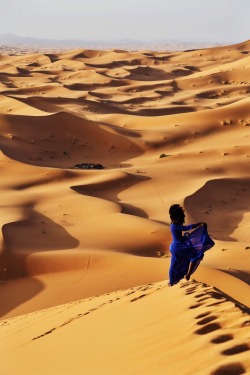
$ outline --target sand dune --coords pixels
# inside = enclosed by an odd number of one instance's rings
[[[78,374],[80,369],[91,374],[129,373],[162,374],[164,369],[173,374],[240,374],[245,374],[249,365],[249,321],[244,311],[235,305],[222,294],[206,284],[194,282],[189,284],[183,282],[180,288],[166,290],[166,282],[152,283],[79,301],[32,313],[1,322],[1,341],[4,346],[12,349],[11,355],[4,352],[4,365],[9,374],[26,371],[27,375],[35,373],[39,375],[45,373]],[[11,341],[14,335],[16,342]],[[203,354],[206,347],[206,355]]]
[[[74,50],[65,52],[31,53],[20,55],[0,55],[0,126],[1,216],[0,259],[1,371],[4,375],[77,374],[82,371],[91,374],[161,374],[236,375],[250,372],[249,349],[249,275],[250,241],[249,237],[250,207],[250,99],[250,41],[235,45],[179,52]],[[167,287],[171,237],[168,210],[172,203],[182,203],[186,212],[186,223],[206,221],[216,247],[206,253],[204,260],[190,282],[183,281],[172,288]],[[74,169],[75,164],[98,163],[103,165],[103,169],[84,170]]]

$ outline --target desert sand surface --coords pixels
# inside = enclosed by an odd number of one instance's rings
[[[111,374],[234,375],[250,373],[250,287],[250,40],[240,44],[195,50],[177,51],[73,50],[60,52],[9,54],[0,54],[0,166],[1,170],[0,305],[0,370],[3,375]],[[216,245],[207,252],[202,263],[189,282],[185,280],[172,287],[168,288],[169,246],[171,242],[169,208],[172,203],[180,203],[185,209],[186,223],[205,222]],[[75,169],[75,164],[99,163],[104,169]]]

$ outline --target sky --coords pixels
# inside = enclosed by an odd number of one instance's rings
[[[12,33],[20,36],[47,39],[64,39],[106,41],[130,39],[149,42],[154,41],[174,40],[186,42],[196,42],[237,43],[250,39],[250,0],[0,0],[0,33]]]

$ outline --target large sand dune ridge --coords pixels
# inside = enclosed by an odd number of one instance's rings
[[[52,349],[60,342],[61,359],[67,354],[74,359],[71,370],[55,354],[46,374],[77,374],[81,365],[84,370],[80,347],[86,355],[85,372],[89,374],[166,374],[235,375],[250,372],[249,351],[249,321],[247,315],[250,307],[249,276],[250,268],[250,41],[234,45],[177,52],[138,51],[134,52],[119,50],[100,51],[79,49],[75,51],[0,55],[0,149],[1,191],[0,284],[2,331],[6,346],[1,349],[7,361],[3,364],[4,375],[16,374],[22,357],[26,362],[20,365],[19,374],[44,374],[36,365],[40,351]],[[204,221],[208,224],[209,232],[215,241],[215,247],[207,252],[201,266],[190,283],[182,282],[172,288],[167,288],[170,237],[168,209],[172,203],[181,203],[185,209],[187,223]],[[92,337],[91,345],[85,338],[77,337],[77,350],[62,342],[65,336],[70,343],[78,329]],[[78,163],[100,163],[104,169],[82,170],[73,168]],[[175,361],[184,352],[185,368]],[[16,351],[12,365],[6,349]],[[166,337],[174,336],[174,350]],[[202,354],[201,348],[209,349],[209,358]],[[99,344],[95,326],[101,327]],[[94,357],[94,349],[100,354],[98,362]],[[121,337],[122,346],[114,345]],[[29,355],[35,360],[27,364]],[[169,352],[161,351],[164,344]]]

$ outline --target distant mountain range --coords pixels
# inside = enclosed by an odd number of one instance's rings
[[[20,47],[29,47],[58,48],[62,49],[71,48],[108,49],[113,48],[118,48],[130,50],[146,49],[157,50],[175,50],[196,49],[222,45],[218,43],[185,42],[176,40],[167,40],[145,41],[128,39],[122,40],[112,40],[108,41],[94,40],[73,40],[42,39],[30,37],[22,37],[9,33],[2,33],[0,36],[0,45]]]

